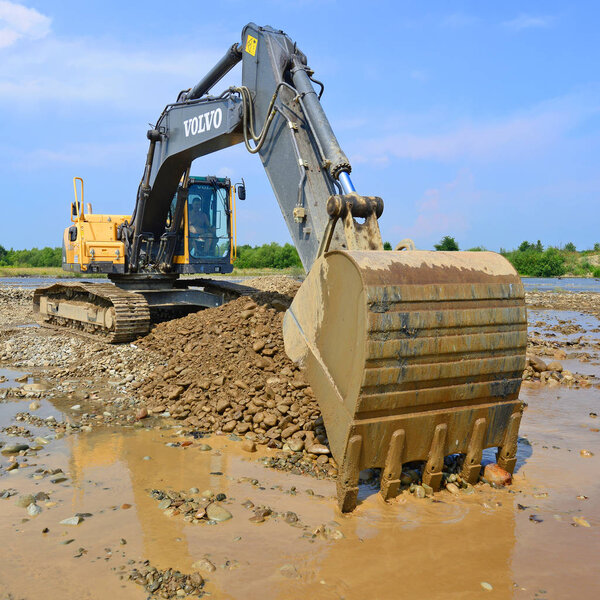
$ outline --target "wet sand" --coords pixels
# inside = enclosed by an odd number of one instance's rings
[[[336,508],[334,481],[267,469],[260,460],[277,452],[263,448],[251,455],[226,436],[195,439],[178,434],[179,428],[159,419],[140,427],[100,427],[52,440],[18,469],[0,474],[0,490],[15,489],[19,494],[0,500],[0,536],[3,542],[0,566],[0,597],[60,599],[71,598],[148,598],[148,593],[126,577],[143,559],[160,569],[173,568],[191,574],[194,563],[205,556],[218,568],[212,573],[205,573],[205,592],[214,598],[260,600],[399,598],[592,598],[600,596],[600,578],[595,567],[600,551],[600,419],[589,416],[600,411],[600,390],[594,386],[583,389],[524,383],[520,397],[528,404],[521,426],[517,469],[512,487],[498,490],[478,484],[473,494],[454,497],[446,490],[420,501],[406,492],[386,505],[373,487],[362,485],[359,508],[350,515],[341,515]],[[186,491],[193,487],[227,495],[222,504],[234,517],[217,525],[185,522],[181,515],[166,516],[149,493],[151,489]],[[0,404],[0,426],[24,425],[33,435],[55,436],[51,429],[14,421],[15,413],[27,411],[30,399],[7,399]],[[241,506],[247,499],[281,513],[292,510],[300,520],[296,527],[277,517],[258,524],[248,521],[254,512]],[[599,376],[594,334],[584,334],[592,340],[581,348],[593,356],[592,361],[564,360],[571,370]],[[62,420],[74,400],[55,397],[30,414]],[[49,501],[38,502],[43,512],[34,518],[14,503],[21,494],[49,493]],[[342,539],[325,539],[310,534],[324,523],[344,534]],[[36,469],[62,469],[68,480],[54,485]],[[536,310],[529,320],[553,325],[556,314]],[[58,522],[77,513],[91,513],[78,526],[62,525]],[[1,372],[9,378],[0,387],[12,387],[18,372],[8,369]],[[1,433],[0,440],[11,444],[27,440]],[[585,317],[585,331],[600,325],[593,317]],[[192,440],[192,445],[171,447],[165,444]],[[547,339],[564,340],[570,337],[559,333]],[[1,456],[0,465],[7,467],[9,457]],[[532,328],[546,337],[548,328]],[[200,451],[201,444],[209,444],[213,450]],[[595,455],[583,458],[582,448]]]

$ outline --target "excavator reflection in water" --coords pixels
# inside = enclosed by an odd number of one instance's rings
[[[444,503],[429,503],[409,497],[403,504],[387,506],[377,501],[376,495],[368,497],[352,519],[344,519],[339,526],[345,537],[339,541],[304,538],[302,529],[290,527],[282,518],[257,525],[247,520],[253,514],[240,505],[247,499],[281,512],[293,510],[310,530],[338,518],[332,498],[333,483],[284,474],[265,468],[241,455],[238,443],[211,437],[212,452],[166,447],[160,431],[131,432],[99,430],[89,434],[68,437],[70,470],[74,486],[72,511],[89,511],[91,498],[99,496],[93,481],[110,488],[108,501],[118,506],[124,501],[132,503],[125,523],[112,537],[127,537],[126,556],[147,558],[153,566],[193,572],[193,563],[206,556],[218,567],[216,572],[207,574],[208,590],[222,598],[275,598],[299,600],[311,595],[321,598],[397,597],[398,590],[409,597],[421,593],[426,579],[429,597],[443,596],[461,565],[470,565],[461,577],[462,589],[480,593],[482,576],[493,582],[495,592],[512,597],[511,559],[515,551],[515,499],[502,494],[502,504],[491,518],[480,494],[455,500],[445,498]],[[147,491],[154,489],[186,491],[193,487],[225,493],[232,504],[225,504],[235,518],[215,526],[189,524],[179,516],[166,517]],[[279,574],[284,563],[297,567],[298,579],[290,579]],[[259,486],[236,482],[239,477],[257,477]],[[411,562],[411,575],[396,566]],[[83,493],[90,486],[93,492],[83,502]],[[296,496],[283,493],[296,485]],[[437,577],[429,577],[433,563]],[[309,487],[317,496],[305,494]]]

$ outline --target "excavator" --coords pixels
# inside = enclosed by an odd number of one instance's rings
[[[346,513],[357,507],[359,471],[368,468],[381,468],[381,494],[386,501],[399,493],[403,463],[420,463],[423,482],[437,491],[442,484],[445,456],[462,455],[461,479],[474,484],[479,478],[484,448],[497,448],[497,463],[512,474],[515,467],[522,405],[518,398],[525,361],[527,319],[522,282],[510,264],[498,253],[418,251],[410,240],[402,240],[392,252],[384,250],[378,222],[385,205],[380,197],[359,195],[352,184],[350,162],[341,148],[320,102],[324,90],[299,47],[282,31],[249,23],[242,31],[241,43],[235,43],[201,81],[166,106],[153,128],[148,131],[149,149],[132,216],[84,213],[83,190],[71,208],[73,225],[64,231],[63,268],[83,273],[107,273],[111,283],[55,284],[35,291],[33,309],[42,325],[71,329],[112,342],[128,342],[149,331],[153,311],[178,306],[214,307],[241,293],[230,285],[207,278],[181,279],[180,274],[230,273],[235,252],[235,192],[245,198],[245,187],[223,179],[190,177],[190,167],[194,159],[239,143],[260,157],[307,275],[283,319],[285,352],[301,367],[321,407],[332,455],[338,464],[337,496],[340,509]],[[208,92],[241,61],[241,83],[213,96]]]

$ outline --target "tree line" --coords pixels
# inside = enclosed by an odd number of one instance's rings
[[[574,244],[570,242],[559,248],[551,246],[545,247],[539,240],[535,242],[524,241],[516,249],[508,251],[501,248],[500,253],[508,259],[520,275],[536,277],[557,277],[568,273],[579,276],[589,276],[600,277],[600,265],[594,264],[589,255],[600,253],[600,243],[595,244],[592,250],[578,251]],[[239,269],[272,269],[298,268],[303,267],[296,249],[290,242],[283,245],[273,242],[258,246],[242,245],[238,246],[235,267]],[[29,267],[60,267],[62,263],[62,252],[60,247],[33,248],[29,250],[7,250],[0,244],[0,266]],[[445,236],[433,247],[439,251],[459,251],[459,245],[453,236]],[[469,248],[469,251],[485,251],[484,246]],[[386,241],[383,247],[387,250],[392,250],[392,245]]]
[[[27,250],[22,250],[6,249],[0,244],[0,266],[29,267],[60,267],[62,263],[62,251],[60,247],[53,248],[49,247],[45,247],[40,249],[34,248]]]
[[[523,241],[516,249],[508,251],[504,248],[500,248],[500,253],[509,260],[520,275],[535,277],[559,277],[568,273],[577,276],[589,276],[600,277],[600,266],[589,261],[590,255],[600,252],[600,243],[596,243],[591,250],[578,251],[574,243],[570,242],[560,248],[552,246],[545,247],[540,240],[536,242]],[[434,244],[435,250],[452,251],[459,251],[459,245],[452,236],[444,236],[439,244]],[[481,251],[486,249],[482,246],[469,249],[473,251]]]

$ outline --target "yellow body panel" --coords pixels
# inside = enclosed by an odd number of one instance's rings
[[[77,238],[74,242],[69,239],[69,227],[64,232],[65,263],[73,270],[79,269],[86,271],[90,262],[109,262],[116,264],[123,265],[125,261],[124,244],[117,239],[117,228],[125,221],[130,219],[130,215],[115,215],[85,214],[73,224],[77,229]]]

